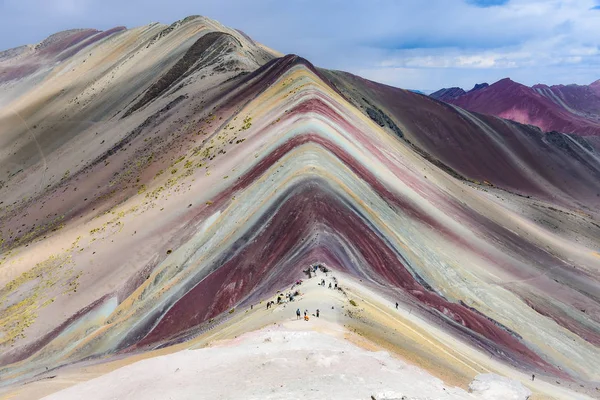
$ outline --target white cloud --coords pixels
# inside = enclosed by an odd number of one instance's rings
[[[391,48],[369,67],[362,65],[357,68],[364,74],[390,84],[413,88],[432,89],[436,82],[444,82],[436,87],[459,85],[469,87],[480,81],[490,81],[509,76],[526,84],[545,83],[589,83],[600,78],[600,11],[590,11],[595,2],[584,0],[543,1],[525,0],[513,0],[503,7],[469,10],[461,9],[461,19],[455,20],[456,14],[448,13],[446,23],[455,25],[452,29],[440,28],[441,32],[451,32],[456,36],[446,46],[442,40],[439,46],[418,46]],[[497,37],[503,31],[509,36],[517,30],[520,41],[503,43]],[[432,31],[438,29],[436,25],[442,22],[437,12],[426,28]],[[407,69],[417,70],[420,74],[405,74]]]

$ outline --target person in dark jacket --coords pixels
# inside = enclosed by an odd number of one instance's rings
[[[300,319],[301,315],[300,309],[298,308],[296,312],[297,318],[298,319]]]

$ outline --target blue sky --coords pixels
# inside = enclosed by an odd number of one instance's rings
[[[288,0],[31,0],[0,0],[0,49],[38,42],[50,34],[64,29],[85,27],[105,29],[120,25],[132,27],[154,22],[170,23],[188,15],[199,14],[216,19],[226,25],[243,30],[256,40],[282,52],[302,55],[318,66],[349,71],[374,80],[401,87],[427,90],[453,86],[471,87],[478,82],[492,82],[507,76],[526,84],[587,84],[600,78],[600,1],[594,0]]]

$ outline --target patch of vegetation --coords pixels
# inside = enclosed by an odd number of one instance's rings
[[[53,303],[58,294],[68,295],[76,291],[82,272],[75,273],[70,253],[78,246],[79,237],[68,250],[61,254],[51,256],[20,275],[5,285],[0,291],[0,347],[12,344],[17,340],[26,337],[26,330],[34,323],[37,318],[39,310]],[[58,291],[66,286],[66,290]],[[59,285],[60,281],[64,283]]]
[[[244,124],[241,128],[241,130],[245,130],[249,129],[252,125],[252,118],[249,116],[247,116],[243,121]]]

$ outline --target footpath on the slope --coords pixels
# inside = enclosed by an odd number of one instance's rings
[[[358,304],[335,285],[340,281],[330,272],[314,271],[311,277],[243,312],[258,316],[268,326],[230,339],[217,341],[207,347],[146,359],[51,395],[46,399],[110,399],[132,397],[150,399],[192,399],[199,398],[258,399],[290,399],[313,398],[344,399],[478,399],[525,400],[531,393],[518,382],[490,374],[479,378],[470,393],[461,388],[450,386],[425,371],[383,351],[370,351],[345,339],[350,332],[343,325],[345,315]],[[295,315],[298,308],[301,312],[300,319]],[[275,303],[267,308],[267,301]]]
[[[524,374],[498,362],[490,361],[489,357],[456,340],[442,330],[428,325],[408,309],[399,308],[365,284],[340,272],[319,270],[310,277],[244,309],[239,307],[222,322],[190,341],[153,351],[115,358],[111,361],[93,360],[53,372],[52,379],[42,379],[4,394],[10,398],[35,399],[48,395],[47,399],[111,399],[118,398],[171,399],[214,398],[241,399],[292,399],[317,398],[340,399],[487,399],[510,400],[554,398],[558,399],[581,398],[566,388],[556,387],[543,381],[528,382]],[[448,363],[437,368],[421,363],[409,353],[398,352],[395,345],[385,346],[357,328],[361,324],[376,330],[384,326],[388,331],[381,334],[389,344],[399,337],[424,354],[428,351]],[[448,371],[446,366],[453,364],[456,370]],[[296,293],[292,302],[286,295]],[[299,308],[302,316],[298,319],[295,313]],[[267,301],[274,304],[267,309]],[[309,320],[303,319],[305,310]]]

